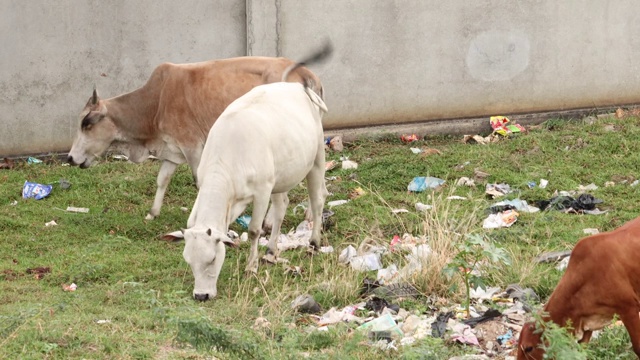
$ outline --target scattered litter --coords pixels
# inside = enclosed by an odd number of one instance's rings
[[[454,166],[454,169],[458,171],[460,171],[464,169],[465,167],[466,166],[470,164],[470,161],[467,161],[462,164],[461,164]]]
[[[502,212],[494,214],[490,214],[483,222],[483,228],[490,229],[494,228],[509,227],[515,223],[519,214],[513,210],[507,210]]]
[[[350,264],[353,269],[357,271],[371,271],[381,269],[382,265],[380,259],[380,254],[374,253],[369,253],[364,255],[352,257],[350,260]]]
[[[358,187],[354,189],[349,193],[349,198],[353,200],[357,198],[366,194],[366,192],[360,187]]]
[[[0,169],[4,169],[11,170],[14,166],[14,162],[10,159],[5,157],[3,160],[4,161],[0,163]]]
[[[527,186],[531,189],[535,188],[536,184],[536,182],[534,181],[529,181],[528,183],[527,181]]]
[[[540,179],[540,183],[539,187],[544,189],[545,188],[546,188],[548,184],[548,180],[544,179]]]
[[[592,194],[584,193],[579,195],[577,199],[573,198],[572,196],[564,195],[555,196],[549,200],[541,200],[536,202],[538,206],[541,210],[557,210],[569,213],[584,213],[596,215],[606,213],[606,211],[601,211],[595,207],[596,205],[603,202],[602,200],[595,198]]]
[[[486,184],[485,193],[493,197],[494,198],[498,197],[503,196],[512,192],[510,185],[504,183],[500,183],[500,184],[495,183],[493,184]]]
[[[632,186],[638,186],[636,185],[640,184],[640,180],[635,180],[629,185]]]
[[[321,248],[320,246],[319,252],[324,253],[332,253],[334,252],[334,248],[331,246],[322,246]]]
[[[71,183],[68,180],[64,179],[60,179],[59,182],[60,188],[66,190],[70,188],[71,187]]]
[[[76,207],[72,207],[71,206],[67,207],[66,211],[69,212],[83,213],[87,213],[91,210],[88,208]]]
[[[325,171],[329,171],[333,169],[337,166],[337,162],[334,160],[332,160],[325,163]]]
[[[431,323],[432,333],[432,337],[443,338],[446,332],[447,326],[449,320],[455,317],[454,313],[452,311],[448,312],[440,312],[437,316],[434,322]]]
[[[337,135],[329,139],[329,144],[328,144],[333,151],[340,152],[343,150],[343,146],[342,137],[339,135]]]
[[[301,313],[318,314],[321,310],[320,306],[311,295],[305,294],[297,297],[291,304],[291,308]]]
[[[406,143],[410,143],[419,140],[418,136],[416,134],[406,135],[406,134],[401,136],[401,140]]]
[[[472,328],[481,323],[495,318],[501,316],[502,314],[499,310],[495,309],[488,309],[481,315],[477,317],[474,317],[469,319],[463,320],[463,323],[470,326]]]
[[[366,330],[373,334],[382,335],[379,333],[385,333],[388,337],[395,338],[402,338],[404,334],[403,333],[394,320],[391,314],[388,313],[368,322],[361,325],[356,329],[361,330]]]
[[[242,226],[244,229],[248,229],[249,224],[251,220],[251,216],[246,214],[244,215],[242,215],[235,220],[235,222]]]
[[[485,300],[491,300],[494,296],[501,289],[498,287],[489,287],[485,289],[480,288],[482,287],[478,287],[475,289],[470,289],[470,298],[472,299],[479,300],[479,303],[482,303],[484,299]]]
[[[479,343],[477,338],[473,332],[470,326],[462,323],[457,323],[452,326],[451,340],[459,342],[463,344],[468,344],[472,345],[479,346]]]
[[[50,222],[45,223],[45,227],[57,226],[58,225],[55,220],[51,220]]]
[[[38,200],[42,199],[46,197],[51,193],[53,186],[51,185],[46,185],[25,181],[23,188],[22,197],[26,199],[31,198]]]
[[[506,333],[497,337],[496,339],[501,346],[509,340],[513,338],[513,333],[511,329],[509,329]]]
[[[38,164],[43,162],[43,161],[34,157],[28,157],[27,162],[30,164]]]
[[[399,209],[392,209],[392,213],[396,214],[401,213],[406,213],[410,212],[406,209],[402,208],[397,208]]]
[[[239,238],[239,234],[236,232],[232,230],[228,230],[227,235],[229,238],[233,240]]]
[[[240,240],[241,242],[245,242],[248,241],[248,234],[247,232],[243,232],[240,236]]]
[[[462,177],[456,181],[456,186],[464,186],[475,187],[476,185],[474,180],[467,177]]]
[[[540,211],[540,209],[534,206],[528,205],[526,201],[519,199],[514,199],[512,200],[508,200],[502,201],[492,205],[490,208],[491,211],[495,213],[500,212],[511,209],[514,209],[520,212],[527,213],[534,213]]]
[[[483,180],[487,178],[490,174],[478,169],[474,169],[474,178],[477,180]]]
[[[504,136],[508,136],[509,134],[522,132],[526,131],[524,127],[518,124],[510,123],[510,121],[507,117],[503,116],[491,116],[490,119],[490,124],[495,133]]]
[[[416,210],[420,212],[424,212],[434,207],[431,205],[429,205],[418,202],[415,205]]]
[[[96,323],[99,324],[104,324],[111,323],[111,320],[106,319],[104,320],[97,320]]]
[[[445,180],[433,177],[415,177],[409,184],[407,188],[409,192],[421,192],[427,189],[434,189],[444,184]]]
[[[570,255],[572,251],[570,250],[566,250],[564,251],[560,251],[550,252],[544,253],[536,257],[536,262],[541,263],[551,263],[559,261],[566,257],[570,256]]]
[[[615,182],[609,181],[608,181],[604,183],[604,187],[608,187],[615,186]]]
[[[378,269],[377,274],[377,280],[382,286],[386,283],[388,283],[395,278],[398,274],[398,270],[397,265],[393,264],[385,268]]]
[[[512,284],[506,287],[505,292],[509,299],[513,299],[525,303],[533,302],[537,303],[540,302],[540,299],[533,289],[529,288],[523,288],[517,284]]]
[[[599,233],[599,230],[596,228],[585,228],[584,230],[583,228],[583,233],[589,235],[595,235]]]
[[[180,209],[181,211],[186,213],[187,212],[190,210],[186,207],[180,207]]]
[[[358,163],[354,161],[349,160],[346,160],[342,161],[342,169],[357,169],[358,167]]]
[[[570,256],[567,257],[561,260],[555,268],[560,271],[564,271],[568,266],[570,260]]]
[[[465,197],[453,195],[454,196],[449,196],[445,199],[450,200],[467,200],[467,198]]]
[[[425,150],[423,150],[419,148],[412,148],[414,147],[410,148],[410,150],[411,150],[413,154],[418,154],[423,152]]]
[[[496,142],[498,139],[499,141],[498,137],[492,134],[486,137],[483,137],[479,135],[464,135],[462,141],[463,143],[472,144],[478,143],[479,144],[488,144],[492,142]]]
[[[13,200],[10,204],[11,206],[15,206],[19,203],[18,202],[17,200]]]
[[[330,201],[326,204],[331,208],[332,207],[341,205],[345,204],[349,202],[349,200],[333,200],[335,201]]]
[[[582,192],[589,191],[593,191],[598,189],[598,186],[593,183],[590,184],[585,186],[581,185],[578,186],[578,190]]]
[[[351,260],[352,258],[356,256],[357,252],[357,250],[351,245],[348,246],[348,247],[342,250],[339,256],[339,262],[343,264],[348,264]]]
[[[318,326],[323,326],[338,323],[344,321],[355,321],[361,319],[354,315],[356,308],[355,306],[348,306],[339,311],[334,307],[322,315],[318,322]]]
[[[74,283],[73,283],[69,285],[65,284],[62,284],[63,291],[66,291],[71,292],[76,291],[77,287],[78,286]]]

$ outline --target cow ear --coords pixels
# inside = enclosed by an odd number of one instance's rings
[[[182,230],[178,231],[176,231],[166,234],[161,237],[162,240],[165,240],[171,242],[175,242],[184,239],[184,231]]]

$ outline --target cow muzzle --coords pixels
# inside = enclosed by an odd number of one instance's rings
[[[194,298],[195,300],[203,302],[209,300],[209,298],[210,298],[208,293],[203,293],[205,294],[194,294]]]
[[[69,155],[68,155],[67,159],[67,163],[68,163],[73,166],[78,166],[83,169],[89,168],[88,167],[87,162],[86,160],[79,164],[75,162],[73,156]]]

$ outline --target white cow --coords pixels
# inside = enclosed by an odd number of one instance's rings
[[[273,224],[267,254],[276,257],[278,253],[276,243],[288,203],[287,192],[306,178],[314,224],[310,241],[312,246],[320,247],[321,214],[327,193],[324,182],[325,160],[322,118],[327,109],[322,99],[308,87],[299,83],[279,82],[256,87],[230,104],[214,124],[209,133],[197,172],[199,191],[185,230],[171,234],[178,238],[185,238],[184,258],[191,268],[195,279],[194,296],[196,300],[204,301],[217,295],[217,280],[225,258],[225,244],[233,244],[227,233],[229,225],[253,202],[253,210],[249,228],[251,250],[246,271],[256,273],[258,268],[258,240],[270,199]]]

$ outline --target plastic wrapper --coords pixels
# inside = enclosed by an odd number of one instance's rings
[[[22,197],[26,199],[31,198],[38,200],[42,199],[46,197],[51,193],[53,186],[51,185],[46,185],[25,181],[23,188]]]

